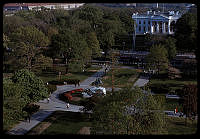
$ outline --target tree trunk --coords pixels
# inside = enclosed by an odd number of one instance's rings
[[[66,68],[66,72],[65,70],[66,73],[64,74],[68,74],[68,58],[65,58],[65,62],[66,66],[65,65]]]

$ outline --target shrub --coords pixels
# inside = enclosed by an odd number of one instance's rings
[[[64,81],[60,80],[54,80],[47,82],[52,85],[64,85]]]
[[[12,80],[8,79],[3,79],[3,130],[7,130],[8,129],[17,121],[24,116],[23,115],[22,109],[26,104],[26,103],[22,97],[21,98],[22,94],[24,88],[18,84],[12,82]]]
[[[30,104],[26,105],[23,109],[23,111],[28,112],[26,113],[32,114],[38,111],[40,107],[39,105],[33,104]]]
[[[48,95],[48,90],[43,82],[39,77],[35,76],[35,74],[26,69],[22,69],[14,73],[12,79],[14,83],[18,83],[20,85],[24,88],[22,94],[22,96],[27,104],[31,103],[32,102],[36,102],[42,99],[47,97]]]
[[[52,93],[57,90],[57,89],[56,85],[48,84],[47,86],[49,94]]]

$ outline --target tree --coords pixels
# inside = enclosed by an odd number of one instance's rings
[[[177,41],[177,49],[190,52],[192,51],[196,51],[197,49],[197,14],[189,13],[185,13],[187,14],[182,15],[182,17],[177,20],[175,27],[175,37]]]
[[[183,90],[184,94],[182,99],[183,103],[182,101],[183,109],[183,113],[187,114],[186,115],[186,119],[185,124],[187,124],[187,118],[191,118],[196,116],[197,114],[197,85],[195,84],[188,84],[190,85],[185,85],[183,88]]]
[[[95,32],[91,32],[87,34],[87,41],[86,39],[89,48],[92,50],[92,57],[94,58],[100,56],[100,51],[101,51],[100,47],[99,42],[98,40]]]
[[[50,57],[46,57],[41,54],[37,56],[36,56],[35,60],[34,64],[35,63],[33,67],[33,70],[36,70],[37,72],[43,70],[41,71],[45,71],[48,67],[52,67],[53,63],[53,61]]]
[[[16,30],[12,35],[11,42],[12,40],[12,44],[14,51],[14,52],[17,58],[19,58],[20,63],[24,65],[21,65],[25,68],[28,68],[30,71],[32,66],[32,61],[33,59],[39,51],[38,50],[43,47],[46,47],[49,43],[49,41],[47,37],[40,31],[37,28],[30,26],[26,27],[21,27],[17,29]]]
[[[168,68],[168,63],[167,52],[165,48],[163,47],[165,46],[159,45],[153,45],[150,49],[150,53],[146,56],[147,66],[146,68],[150,68],[154,70],[158,70],[157,71],[159,75],[160,71],[162,71]]]
[[[168,53],[168,59],[171,60],[176,56],[176,40],[173,38],[170,37],[164,41],[164,44],[163,44],[166,49]]]
[[[84,39],[80,34],[69,29],[65,29],[65,30],[59,32],[59,34],[53,35],[52,38],[52,42],[50,46],[50,50],[49,51],[51,52],[51,56],[54,58],[60,56],[64,58],[66,67],[66,74],[68,73],[69,65],[70,60],[75,59],[79,59],[83,58],[83,52],[86,56],[89,55],[85,53],[88,51],[84,52],[83,49],[87,49],[87,44]]]
[[[22,96],[23,88],[18,84],[13,83],[10,79],[3,79],[3,130],[7,130],[12,126],[13,122],[18,120],[18,119],[22,118],[23,114],[22,112],[23,106],[24,108],[26,104],[24,100],[21,96]]]
[[[42,99],[48,97],[48,90],[43,82],[39,77],[35,76],[35,74],[26,69],[22,69],[15,72],[12,78],[12,81],[15,83],[20,85],[23,89],[22,94],[21,96],[26,103],[27,104],[31,103],[32,102],[37,102]]]
[[[103,12],[100,8],[92,6],[87,6],[89,5],[81,7],[81,9],[76,12],[75,15],[77,17],[80,19],[85,20],[90,22],[91,26],[95,29],[97,23],[102,20]]]
[[[24,20],[22,17],[16,16],[5,16],[3,19],[3,33],[9,37],[10,37],[11,33],[13,33],[16,29],[20,27],[24,27],[28,25],[29,23],[29,22]]]
[[[93,113],[93,117],[94,121],[92,131],[95,134],[101,134],[99,133],[108,134],[157,134],[165,132],[164,125],[164,114],[162,111],[162,106],[159,101],[157,101],[148,93],[146,94],[142,92],[143,91],[138,88],[136,88],[132,90],[128,89],[121,90],[121,91],[106,95],[96,106],[94,109]]]

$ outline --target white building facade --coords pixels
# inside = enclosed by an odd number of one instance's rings
[[[174,32],[174,26],[176,22],[181,16],[177,10],[177,12],[171,11],[170,11],[167,13],[162,13],[158,11],[148,11],[146,12],[148,13],[144,14],[133,13],[132,17],[136,24],[135,28],[136,34],[147,34],[145,33],[154,34],[173,34]]]

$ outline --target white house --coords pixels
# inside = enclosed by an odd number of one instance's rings
[[[172,34],[174,33],[174,29],[173,26],[176,22],[181,16],[182,15],[178,12],[180,11],[173,12],[175,11],[171,11],[163,13],[159,11],[148,11],[146,12],[148,13],[144,14],[133,13],[132,17],[136,24],[135,28],[136,30],[136,34],[144,34],[148,33],[153,34],[159,33],[164,34]]]

